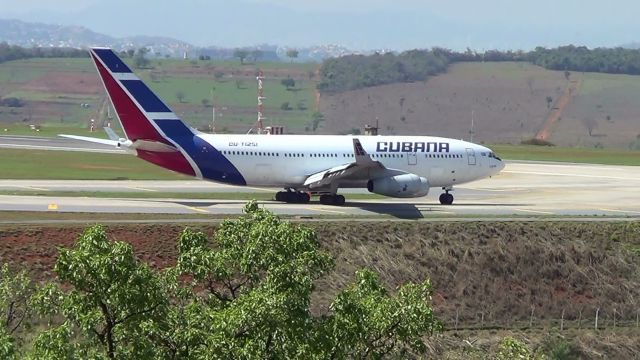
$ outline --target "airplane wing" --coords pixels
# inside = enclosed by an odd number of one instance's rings
[[[337,166],[308,176],[303,185],[309,189],[314,189],[326,187],[337,181],[342,180],[362,179],[366,178],[386,176],[391,176],[406,173],[401,171],[392,169],[388,169],[381,163],[372,159],[370,155],[364,150],[360,142],[357,138],[353,138],[354,156],[356,161]]]

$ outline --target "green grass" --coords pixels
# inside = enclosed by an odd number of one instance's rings
[[[517,145],[490,145],[489,147],[497,153],[502,159],[517,160],[546,161],[601,164],[606,165],[627,165],[640,166],[640,151],[615,150],[607,149],[575,148]]]
[[[0,149],[0,179],[37,179],[98,180],[120,179],[135,180],[171,180],[190,179],[190,177],[183,176],[150,164],[131,155],[91,153],[83,152],[52,151],[7,149]]]

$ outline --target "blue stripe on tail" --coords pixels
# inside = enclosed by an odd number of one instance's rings
[[[159,126],[166,136],[183,148],[199,168],[202,174],[203,178],[236,185],[246,185],[246,181],[242,175],[234,165],[219,151],[210,144],[196,135],[180,120],[165,120],[159,119],[154,121]]]
[[[96,55],[100,58],[109,69],[112,73],[132,73],[131,69],[120,59],[117,57],[111,49],[106,49],[94,48],[93,50]]]
[[[129,92],[143,108],[147,112],[172,112],[141,80],[121,80],[121,82]]]

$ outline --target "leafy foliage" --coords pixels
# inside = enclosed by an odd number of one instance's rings
[[[201,233],[185,228],[178,241],[179,257],[175,267],[159,271],[137,261],[129,244],[108,239],[104,227],[97,225],[87,229],[72,248],[61,250],[54,269],[62,285],[46,284],[32,297],[31,304],[42,314],[51,316],[49,327],[37,335],[26,357],[32,359],[48,358],[65,359],[83,358],[94,359],[134,358],[138,359],[285,358],[376,358],[421,353],[425,351],[424,337],[441,330],[442,326],[434,317],[431,307],[431,285],[428,280],[421,284],[408,284],[400,288],[395,296],[391,296],[373,271],[363,270],[356,274],[357,282],[339,294],[324,316],[311,314],[310,304],[315,282],[334,267],[333,259],[321,248],[315,233],[309,228],[282,220],[253,202],[246,204],[244,217],[223,222],[212,239]],[[16,354],[13,339],[0,331],[0,354],[9,359]]]
[[[77,327],[88,340],[96,342],[102,347],[109,358],[121,357],[132,358],[147,357],[155,352],[152,344],[144,335],[145,323],[157,321],[165,316],[167,301],[160,275],[145,264],[141,264],[136,260],[131,245],[123,242],[113,242],[108,240],[104,226],[96,226],[86,229],[72,249],[60,249],[60,254],[55,266],[55,270],[61,282],[72,287],[68,292],[51,285],[44,287],[34,301],[44,314],[60,312],[69,322]],[[68,326],[51,332],[47,336],[64,337],[68,332]]]
[[[4,264],[0,269],[0,315],[2,319],[2,334],[10,335],[15,333],[21,327],[29,326],[29,322],[32,314],[31,307],[29,302],[31,297],[35,290],[34,285],[24,270],[16,274],[10,270],[8,264]]]
[[[67,48],[41,48],[37,47],[31,48],[25,48],[15,45],[10,45],[6,42],[0,42],[0,63],[15,60],[33,58],[49,58],[47,57],[56,58],[67,58],[89,57],[88,52],[79,49]]]

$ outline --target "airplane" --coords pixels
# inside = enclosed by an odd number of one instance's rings
[[[173,171],[205,180],[243,186],[261,186],[284,188],[275,194],[275,201],[291,203],[308,203],[312,196],[319,196],[319,203],[327,205],[344,205],[346,198],[337,191],[346,188],[366,188],[370,192],[394,198],[414,198],[426,196],[431,188],[441,188],[443,192],[438,199],[442,205],[452,205],[454,198],[451,192],[454,186],[495,175],[505,167],[504,162],[489,148],[461,140],[427,136],[282,135],[250,134],[215,134],[203,133],[187,125],[109,48],[91,48],[90,54],[127,138],[119,138],[112,130],[108,133],[110,140],[71,135],[60,135],[70,138],[112,145],[126,150],[151,163]]]

